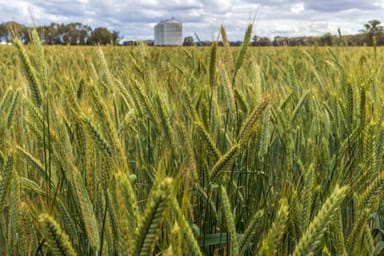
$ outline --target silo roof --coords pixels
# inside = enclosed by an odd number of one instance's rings
[[[172,23],[181,23],[181,22],[177,20],[173,17],[171,19],[161,20],[163,21],[159,22],[159,24]]]

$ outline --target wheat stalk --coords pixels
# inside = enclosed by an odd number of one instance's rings
[[[79,171],[74,167],[71,168],[72,176],[71,183],[73,187],[76,196],[78,200],[78,202],[82,216],[82,221],[84,222],[85,230],[91,246],[96,252],[99,248],[100,244],[100,238],[99,231],[95,215],[93,211],[93,206],[89,197],[89,194],[85,187],[83,179],[80,175]]]
[[[184,234],[187,244],[188,244],[189,252],[192,255],[201,256],[202,254],[197,241],[190,226],[190,225],[185,218],[176,199],[172,199],[172,208],[177,218],[178,223],[181,229]]]
[[[239,245],[236,232],[235,221],[232,211],[228,196],[226,190],[222,185],[221,187],[221,194],[222,204],[225,220],[227,227],[229,235],[230,242],[229,246],[230,250],[230,255],[235,255],[233,256],[239,255]]]

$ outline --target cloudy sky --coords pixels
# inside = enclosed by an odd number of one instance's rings
[[[241,40],[247,24],[255,18],[255,26],[253,34],[271,37],[278,36],[321,35],[327,32],[336,34],[339,27],[343,34],[358,32],[367,21],[374,19],[384,20],[384,0],[248,0],[221,0],[217,1],[205,0],[169,0],[165,1],[153,0],[63,0],[0,0],[0,23],[13,20],[23,24],[30,25],[34,23],[38,25],[48,24],[52,22],[66,23],[79,21],[94,28],[102,26],[112,30],[117,30],[124,39],[140,40],[153,38],[153,28],[155,24],[163,19],[174,17],[183,22],[183,36],[193,35],[194,31],[198,33],[201,39],[210,40],[216,35],[220,25],[224,23],[230,40]]]

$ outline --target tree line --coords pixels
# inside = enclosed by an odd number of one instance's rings
[[[360,33],[349,35],[342,35],[341,30],[338,31],[338,35],[334,35],[330,33],[326,33],[321,36],[310,36],[292,37],[276,36],[272,39],[264,36],[254,35],[250,43],[253,46],[310,46],[314,45],[323,46],[334,46],[338,45],[347,46],[370,46],[374,45],[380,46],[384,46],[384,29],[379,20],[375,19],[367,22],[359,32]],[[184,38],[183,46],[201,45],[203,46],[210,45],[210,41],[199,41],[195,42],[193,36],[188,36]],[[240,41],[231,41],[230,46],[240,46],[242,42]]]
[[[339,29],[338,35],[327,33],[321,36],[312,36],[292,37],[276,36],[272,39],[264,36],[254,35],[250,43],[253,46],[310,46],[314,45],[323,46],[333,46],[337,45],[350,46],[370,46],[375,45],[380,46],[384,46],[384,29],[379,20],[375,19],[367,22],[357,34],[349,35],[342,35]],[[93,29],[89,26],[79,22],[75,22],[66,24],[52,22],[52,24],[35,27],[38,32],[43,44],[54,45],[74,45],[117,44],[119,39],[119,31],[111,31],[104,27],[100,27]],[[30,32],[32,28],[13,21],[0,23],[0,41],[7,42],[11,41],[13,36],[17,36],[25,43],[30,42]],[[202,41],[197,37],[195,42],[193,36],[185,36],[183,46],[210,46],[212,41]],[[148,45],[153,45],[153,40],[148,40],[144,41],[129,41],[122,43],[125,45],[136,45],[140,43],[144,43]],[[230,41],[231,46],[240,46],[243,41]],[[218,42],[220,46],[223,43]]]
[[[87,25],[77,22],[66,24],[53,22],[49,25],[39,26],[35,27],[42,41],[42,43],[50,45],[83,45],[106,44],[117,44],[119,37],[119,32],[115,31],[111,31],[104,27],[98,27],[94,29]],[[14,21],[0,23],[0,40],[4,42],[10,42],[13,36],[18,36],[24,43],[28,43],[30,40],[30,32],[32,28],[18,23]]]

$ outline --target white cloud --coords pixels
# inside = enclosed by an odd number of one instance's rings
[[[304,11],[305,7],[304,9],[304,4],[305,3],[302,2],[294,4],[291,8],[291,12],[295,13],[296,14],[301,12]]]

